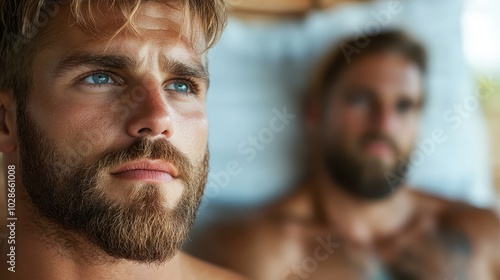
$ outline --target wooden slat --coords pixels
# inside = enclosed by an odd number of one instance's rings
[[[346,3],[359,3],[370,2],[370,0],[315,0],[315,5],[316,3],[317,8],[324,9],[332,7],[339,4]]]
[[[263,13],[291,14],[296,13],[301,13],[305,12],[309,10],[313,7],[313,0],[227,0],[230,7],[232,7],[236,11],[246,12]]]
[[[233,11],[239,12],[250,13],[282,14],[298,14],[307,12],[314,8],[319,9],[324,9],[329,8],[341,3],[348,3],[352,2],[361,3],[371,1],[369,0],[227,0],[227,2]]]

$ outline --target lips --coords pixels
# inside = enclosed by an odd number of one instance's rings
[[[367,153],[378,155],[387,154],[391,152],[392,152],[392,150],[390,146],[386,143],[381,141],[375,141],[368,143],[365,147],[365,151],[369,152]]]
[[[162,182],[167,182],[172,180],[178,177],[178,171],[171,163],[160,160],[138,160],[118,166],[118,167],[113,169],[110,173],[112,175],[123,179],[136,180],[146,180]]]

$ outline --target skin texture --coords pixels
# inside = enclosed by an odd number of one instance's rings
[[[40,131],[59,152],[71,160],[62,164],[90,164],[106,151],[127,148],[145,137],[151,141],[167,141],[194,166],[200,166],[206,155],[208,126],[205,105],[208,81],[204,51],[206,47],[203,34],[197,30],[194,36],[181,30],[181,13],[179,8],[148,2],[140,7],[135,22],[138,33],[123,31],[110,41],[109,36],[119,27],[113,18],[113,10],[96,17],[101,34],[89,34],[75,24],[68,7],[61,7],[60,12],[50,22],[44,35],[49,43],[36,54],[33,63],[33,86],[28,98],[27,110]],[[8,272],[6,268],[0,271],[0,279],[218,279],[242,279],[236,275],[179,252],[169,259],[153,265],[121,258],[117,259],[111,257],[81,236],[57,227],[54,223],[43,219],[31,204],[17,168],[16,241],[16,273]],[[127,204],[132,196],[147,184],[156,190],[157,197],[162,198],[155,207],[171,210],[180,204],[186,185],[178,178],[162,181],[137,178],[129,179],[113,175],[113,168],[108,168],[101,174],[100,183],[105,198],[119,204]],[[4,153],[4,169],[9,165],[19,166],[19,139],[17,134],[16,107],[11,91],[0,92],[1,110],[0,150]],[[8,252],[8,247],[2,244],[2,261]],[[106,81],[101,87],[95,85],[96,78]]]
[[[340,186],[320,159],[310,178],[298,186],[293,193],[273,203],[256,215],[218,224],[192,248],[201,248],[195,255],[242,273],[254,279],[371,279],[423,280],[432,279],[499,279],[500,225],[497,217],[493,212],[423,194],[403,185],[381,198],[367,199],[351,193],[348,186]],[[371,159],[384,167],[383,173],[398,164],[396,149],[403,154],[412,150],[418,132],[423,96],[423,78],[416,65],[410,60],[396,53],[369,53],[356,60],[345,69],[332,88],[330,101],[324,102],[329,110],[325,115],[318,105],[310,110],[307,121],[310,132],[334,147],[350,151],[350,155],[361,162]],[[394,146],[389,145],[387,141],[370,141],[360,146],[360,140],[369,133],[383,133]],[[367,89],[362,97],[350,98],[359,88]],[[317,154],[324,155],[324,150],[318,149]],[[314,145],[323,148],[329,145]]]

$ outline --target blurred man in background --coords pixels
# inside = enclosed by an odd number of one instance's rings
[[[305,157],[302,120],[299,116],[312,71],[322,60],[333,44],[343,38],[400,27],[410,32],[427,47],[429,56],[426,108],[422,116],[421,139],[431,138],[434,127],[440,127],[447,132],[446,144],[441,144],[422,162],[413,166],[407,181],[421,190],[446,198],[467,202],[480,207],[493,205],[495,197],[491,176],[490,154],[484,118],[477,102],[475,85],[464,55],[460,18],[463,12],[462,1],[450,0],[436,1],[393,1],[327,0],[323,1],[297,0],[229,0],[237,9],[230,17],[228,27],[217,46],[209,51],[212,72],[211,87],[213,93],[208,99],[208,115],[211,125],[209,140],[210,149],[213,153],[207,186],[198,222],[199,230],[210,222],[235,213],[253,211],[289,192],[291,186],[304,177],[302,163]],[[443,165],[447,166],[446,170],[438,170]],[[275,117],[283,117],[275,122]],[[490,48],[493,44],[484,44]]]
[[[362,39],[356,38],[343,41],[326,61],[309,96],[306,112],[307,127],[312,137],[311,145],[312,165],[308,168],[310,176],[294,194],[271,206],[249,221],[240,221],[231,225],[223,225],[205,240],[204,257],[221,265],[235,269],[256,279],[498,279],[500,275],[500,223],[493,212],[438,198],[409,188],[405,182],[407,171],[420,152],[415,143],[418,134],[421,114],[425,101],[424,77],[426,72],[426,55],[423,47],[405,34],[398,32],[387,32]],[[428,141],[439,143],[447,136],[442,130],[436,130]]]

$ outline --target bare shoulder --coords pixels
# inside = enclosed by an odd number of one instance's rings
[[[467,242],[470,254],[471,265],[470,266],[473,275],[482,275],[479,277],[474,277],[474,279],[500,279],[500,220],[497,212],[491,209],[479,208],[460,202],[448,200],[416,191],[412,191],[414,196],[417,200],[421,212],[429,212],[435,222],[437,228],[445,233],[451,233],[453,238],[459,238],[459,240]]]
[[[248,279],[235,273],[223,268],[206,262],[185,253],[181,253],[182,262],[184,263],[184,266],[190,273],[189,279],[209,279],[232,280],[243,280]]]
[[[436,218],[438,219],[440,227],[456,229],[465,234],[472,244],[477,254],[478,253],[491,256],[500,261],[500,219],[498,213],[491,209],[481,208],[475,207],[462,202],[453,201],[440,198],[430,195],[418,192],[414,192],[423,206],[432,205],[436,211]]]
[[[500,249],[500,220],[498,214],[491,209],[478,208],[467,204],[456,202],[449,202],[442,214],[443,221],[459,228],[470,238],[476,246],[484,246],[484,250],[489,250],[492,248]]]

